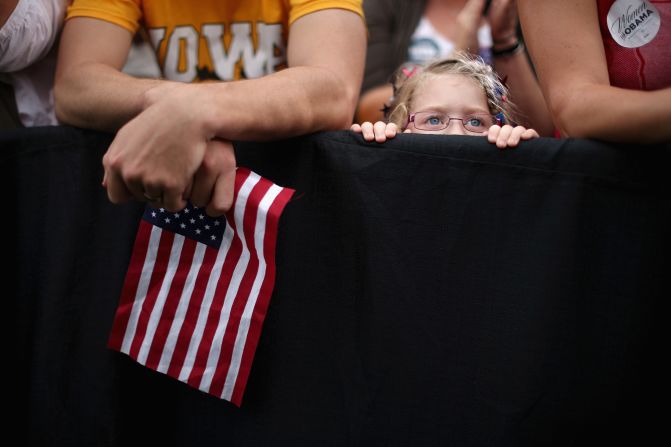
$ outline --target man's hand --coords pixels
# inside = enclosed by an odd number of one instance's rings
[[[230,209],[232,204],[236,170],[236,160],[232,143],[224,140],[215,139],[210,141],[207,145],[203,161],[195,175],[189,192],[187,192],[187,196],[194,205],[201,207],[206,206],[206,213],[211,216],[220,216]]]
[[[115,203],[120,203],[133,197],[173,211],[181,209],[186,205],[186,199],[193,193],[198,205],[210,204],[209,198],[215,201],[208,209],[217,212],[225,211],[233,190],[226,192],[225,184],[229,182],[231,166],[236,166],[231,143],[211,140],[213,133],[207,126],[208,119],[208,103],[204,86],[172,83],[164,83],[146,93],[145,110],[122,127],[103,158],[105,173],[103,184],[107,189],[110,200]],[[225,159],[225,163],[218,167],[217,162]],[[205,193],[206,187],[214,188]]]

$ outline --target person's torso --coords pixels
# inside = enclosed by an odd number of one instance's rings
[[[654,90],[671,86],[671,0],[597,0],[600,28],[603,40],[611,85],[623,88],[642,90]]]
[[[421,64],[449,56],[455,49],[454,43],[439,32],[435,28],[427,18],[423,16],[417,26],[410,40],[408,48],[407,61],[411,63]],[[491,51],[492,40],[490,27],[486,24],[479,28],[478,32],[479,54],[486,62],[491,64],[492,60]]]
[[[187,82],[199,80],[227,80],[260,77],[286,67],[286,44],[288,33],[289,2],[282,0],[202,0],[191,2],[175,0],[143,0],[141,4],[143,20],[164,75],[168,79]]]

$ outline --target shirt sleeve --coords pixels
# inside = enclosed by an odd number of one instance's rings
[[[294,21],[303,16],[316,11],[327,9],[342,9],[354,12],[363,18],[362,0],[290,0],[290,5],[289,24],[292,24]]]
[[[134,35],[140,26],[140,20],[142,16],[142,12],[140,6],[141,0],[74,0],[73,4],[68,8],[66,20],[75,17],[85,17],[103,20],[117,25],[127,30]]]
[[[62,24],[65,11],[65,5],[63,0],[20,0],[5,24],[0,29],[0,72],[12,72],[20,70],[40,60],[49,52],[55,41]]]

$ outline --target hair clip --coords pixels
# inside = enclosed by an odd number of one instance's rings
[[[414,66],[410,71],[407,67],[402,68],[402,70],[403,74],[407,77],[405,78],[410,78],[414,75],[415,75],[418,69],[418,66]]]

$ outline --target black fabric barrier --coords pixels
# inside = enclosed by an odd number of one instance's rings
[[[238,163],[297,191],[282,217],[278,236],[276,285],[241,409],[143,367],[105,347],[141,210],[141,204],[110,205],[101,186],[101,158],[111,139],[109,135],[57,127],[0,133],[3,182],[15,215],[4,220],[8,266],[5,281],[17,291],[5,294],[5,320],[9,322],[6,407],[11,415],[7,437],[29,445],[88,446],[171,445],[452,445],[456,446],[643,445],[668,438],[669,370],[667,366],[671,208],[667,179],[671,147],[617,147],[590,141],[538,139],[513,150],[499,151],[481,138],[403,135],[383,145],[367,144],[349,132],[324,133],[281,142],[236,144]]]

